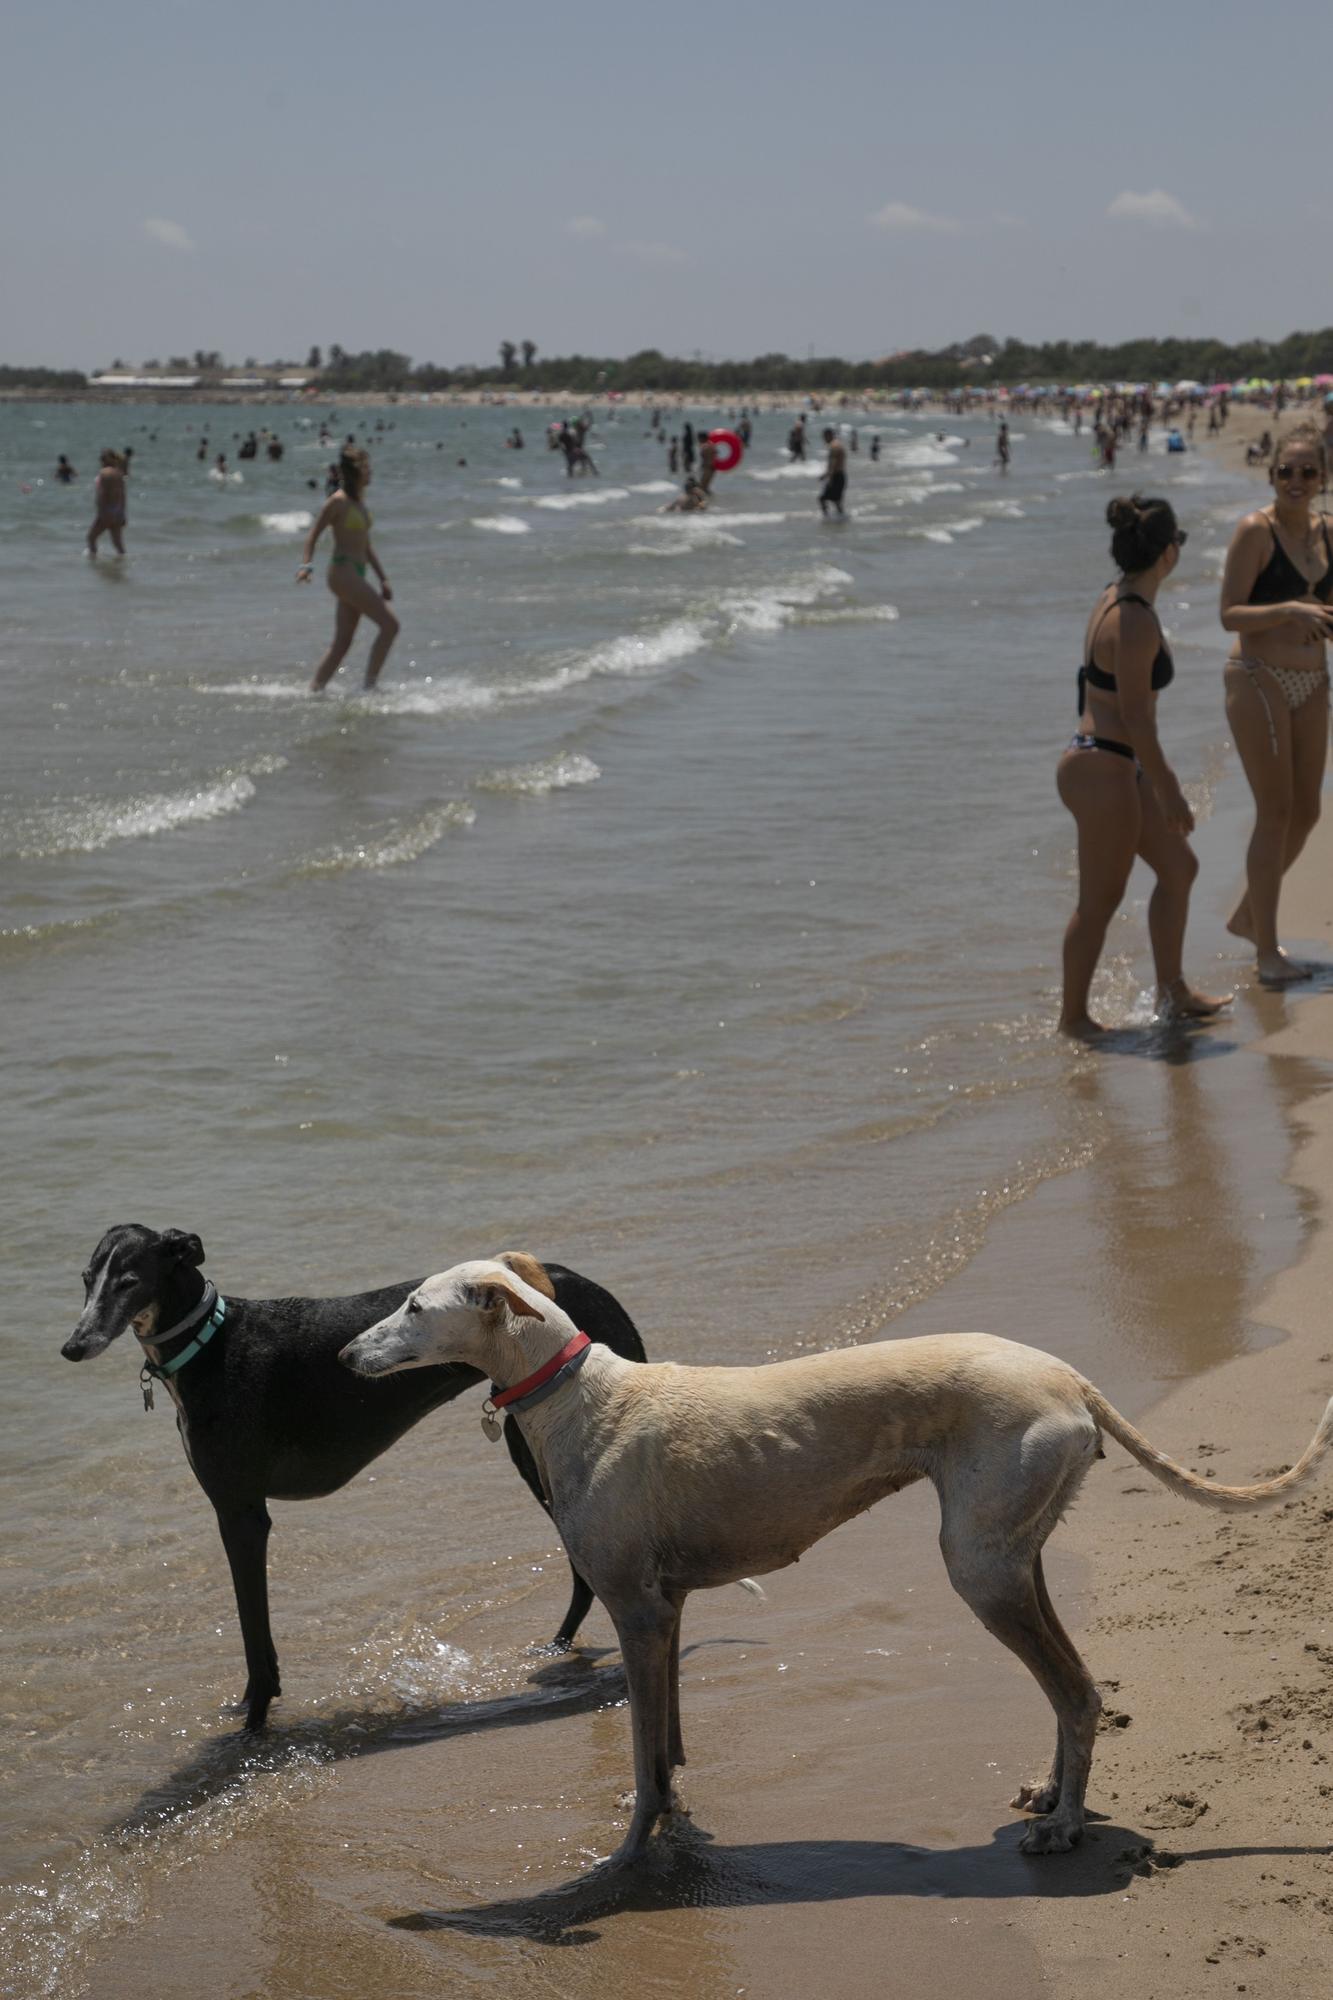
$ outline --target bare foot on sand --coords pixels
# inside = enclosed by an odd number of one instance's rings
[[[1235,994],[1212,995],[1195,991],[1182,977],[1158,990],[1158,1012],[1164,1018],[1205,1019],[1216,1015],[1231,1003]]]
[[[1087,1043],[1094,1043],[1109,1032],[1106,1027],[1096,1022],[1089,1016],[1085,1014],[1074,1018],[1061,1018],[1058,1024],[1059,1032],[1072,1038]]]
[[[1272,952],[1259,954],[1256,963],[1259,980],[1264,986],[1279,987],[1311,978],[1311,969],[1289,958],[1280,946]]]

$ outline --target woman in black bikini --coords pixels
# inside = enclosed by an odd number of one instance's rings
[[[1256,802],[1256,821],[1247,854],[1247,889],[1227,925],[1230,931],[1255,945],[1260,982],[1279,986],[1309,975],[1278,946],[1276,927],[1281,880],[1302,849],[1319,816],[1329,731],[1329,678],[1325,644],[1333,635],[1333,552],[1327,516],[1313,514],[1315,495],[1325,487],[1327,467],[1319,426],[1306,419],[1278,436],[1269,471],[1275,495],[1271,506],[1247,515],[1237,528],[1228,555],[1220,600],[1223,627],[1237,636],[1225,672],[1227,718]]]
[[[1176,565],[1184,536],[1167,501],[1136,497],[1113,499],[1106,512],[1112,535],[1111,554],[1122,575],[1103,592],[1089,622],[1078,680],[1079,729],[1057,766],[1059,797],[1074,816],[1078,831],[1079,897],[1064,939],[1061,1030],[1087,1039],[1104,1031],[1088,1014],[1089,989],[1110,923],[1123,898],[1135,857],[1140,855],[1158,878],[1147,909],[1160,1012],[1199,1019],[1217,1012],[1231,998],[1196,992],[1182,976],[1182,953],[1190,890],[1199,866],[1186,836],[1193,828],[1193,814],[1157,739],[1156,694],[1170,683],[1175,669],[1153,606],[1158,589]]]

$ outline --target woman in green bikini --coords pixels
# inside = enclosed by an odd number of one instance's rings
[[[297,573],[298,584],[312,580],[314,550],[325,529],[331,527],[335,544],[327,573],[328,586],[338,601],[333,641],[310,682],[311,692],[321,691],[344,660],[362,615],[370,617],[380,628],[367,664],[365,688],[374,689],[390,648],[399,631],[399,620],[389,607],[392,591],[370,540],[371,518],[363,503],[371,475],[368,454],[358,447],[347,447],[339,460],[340,487],[329,498],[307,537],[302,562]],[[375,571],[381,588],[378,595],[366,580],[367,564]]]

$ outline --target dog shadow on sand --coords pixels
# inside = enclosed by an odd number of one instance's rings
[[[628,1689],[618,1647],[580,1644],[572,1652],[533,1647],[525,1684],[500,1694],[396,1709],[349,1707],[274,1724],[255,1737],[238,1730],[195,1746],[184,1760],[153,1785],[107,1830],[116,1838],[159,1830],[245,1783],[311,1759],[336,1763],[496,1729],[518,1728],[560,1717],[591,1713],[626,1702]],[[739,1636],[713,1637],[682,1648],[681,1659],[722,1646],[763,1647],[764,1638]]]
[[[415,1933],[442,1931],[571,1947],[596,1943],[607,1920],[626,1914],[660,1914],[682,1908],[792,1906],[892,1897],[967,1901],[1080,1898],[1123,1893],[1134,1878],[1239,1855],[1289,1856],[1325,1853],[1322,1847],[1199,1848],[1188,1852],[1160,1850],[1150,1837],[1092,1813],[1080,1848],[1064,1855],[1032,1858],[1017,1851],[1026,1821],[1012,1818],[998,1828],[989,1844],[937,1849],[890,1841],[810,1839],[721,1845],[680,1811],[669,1816],[641,1859],[633,1863],[605,1862],[569,1882],[527,1895],[458,1909],[410,1912],[386,1918],[388,1928]]]

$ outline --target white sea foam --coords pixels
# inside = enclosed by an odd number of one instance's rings
[[[1008,519],[1027,519],[1026,511],[1014,502],[998,500],[996,501],[981,501],[977,503],[980,511],[990,517]]]
[[[732,592],[723,597],[720,608],[729,630],[759,633],[774,633],[791,622],[805,609],[852,581],[850,573],[828,564],[806,579],[795,579],[787,584],[752,593]]]
[[[533,695],[553,693],[596,677],[643,674],[670,665],[701,650],[708,643],[709,627],[697,618],[679,618],[649,634],[628,634],[603,643],[567,661],[552,672],[523,684],[521,692]]]
[[[742,526],[761,526],[780,523],[798,517],[784,511],[758,512],[735,512],[725,511],[713,518],[729,527]]]
[[[957,536],[969,533],[983,525],[981,517],[968,517],[960,520],[910,528],[905,531],[910,538],[924,539],[941,544],[951,544]]]
[[[271,756],[257,759],[247,769],[223,774],[208,784],[174,793],[155,793],[114,801],[89,800],[53,805],[33,814],[18,826],[15,853],[24,860],[63,854],[95,852],[118,841],[150,837],[237,811],[256,795],[255,778],[270,775],[286,767],[286,758]]]
[[[232,484],[239,485],[244,483],[244,475],[238,471],[225,472],[216,467],[208,469],[207,477],[218,485]]]
[[[677,491],[676,483],[667,479],[661,479],[634,484],[629,488],[629,492],[648,494],[673,493]]]
[[[630,489],[613,487],[595,491],[544,496],[537,499],[533,504],[537,507],[554,511],[565,511],[580,507],[599,506],[627,498]]]
[[[593,783],[602,776],[600,768],[593,760],[579,753],[563,753],[529,765],[497,769],[477,779],[477,788],[485,791],[540,796],[556,790]]]
[[[923,441],[907,444],[890,446],[885,454],[892,467],[906,470],[958,465],[958,461],[953,452],[936,443]],[[955,439],[954,444],[962,444],[962,439]]]
[[[506,515],[483,517],[471,517],[470,525],[478,529],[508,535],[525,535],[531,532],[531,527],[528,522],[518,517]]]
[[[500,476],[494,482],[498,487],[509,489],[521,489],[523,485],[522,479],[515,476]]]
[[[798,479],[821,478],[824,473],[824,464],[817,459],[787,463],[771,469],[749,469],[748,476],[756,481],[771,482],[786,478]]]
[[[799,619],[802,624],[883,623],[898,622],[900,615],[898,608],[890,603],[877,605],[812,608],[801,613]]]
[[[743,540],[727,531],[716,518],[697,513],[638,515],[632,520],[635,527],[660,531],[672,537],[678,546],[690,548],[744,546]]]
[[[302,872],[323,873],[354,869],[377,870],[416,860],[432,848],[452,830],[470,827],[476,820],[475,810],[464,802],[452,801],[441,806],[428,809],[410,821],[399,822],[363,840],[329,849],[306,862]]]
[[[288,512],[262,513],[259,518],[262,526],[272,533],[288,536],[298,535],[311,525],[314,517],[309,510],[295,510]]]

